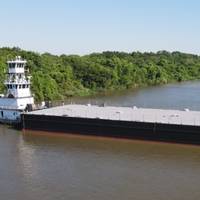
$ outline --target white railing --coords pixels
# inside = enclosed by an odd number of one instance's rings
[[[5,110],[17,110],[20,109],[16,106],[0,106],[0,109]]]

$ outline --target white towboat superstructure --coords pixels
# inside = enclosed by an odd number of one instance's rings
[[[6,94],[2,95],[0,95],[0,122],[5,123],[16,123],[20,122],[21,118],[20,116],[21,112],[25,111],[26,110],[31,110],[32,106],[34,103],[34,99],[32,95],[31,96],[30,85],[31,85],[30,80],[30,76],[26,76],[25,71],[26,60],[20,59],[22,58],[18,55],[15,59],[7,62],[8,66],[8,73],[7,78],[4,84],[7,89],[7,90]]]

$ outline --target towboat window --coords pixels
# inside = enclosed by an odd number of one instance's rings
[[[14,68],[15,67],[15,63],[10,63],[9,66],[9,68]]]
[[[23,84],[23,88],[27,87],[25,86],[27,85]]]
[[[1,113],[1,117],[4,117],[4,114],[2,110]]]
[[[19,85],[19,89],[21,89],[22,85]]]

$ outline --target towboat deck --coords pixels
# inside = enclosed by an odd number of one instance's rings
[[[103,107],[91,105],[75,105],[72,104],[35,111],[33,111],[26,114],[36,115],[59,116],[85,118],[97,119],[114,120],[138,122],[144,122],[170,124],[185,125],[200,126],[200,111],[191,111],[187,110],[185,111],[175,110],[153,109],[148,109],[133,107],[115,107],[109,106]]]

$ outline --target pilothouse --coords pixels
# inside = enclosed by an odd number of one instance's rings
[[[7,78],[4,84],[6,88],[6,92],[4,95],[0,95],[0,122],[7,123],[16,123],[20,122],[20,113],[26,110],[31,110],[32,106],[34,103],[34,99],[31,93],[30,87],[31,85],[30,79],[31,77],[30,76],[26,76],[25,69],[26,64],[26,60],[23,60],[20,56],[16,56],[15,60],[7,61],[8,69]]]

